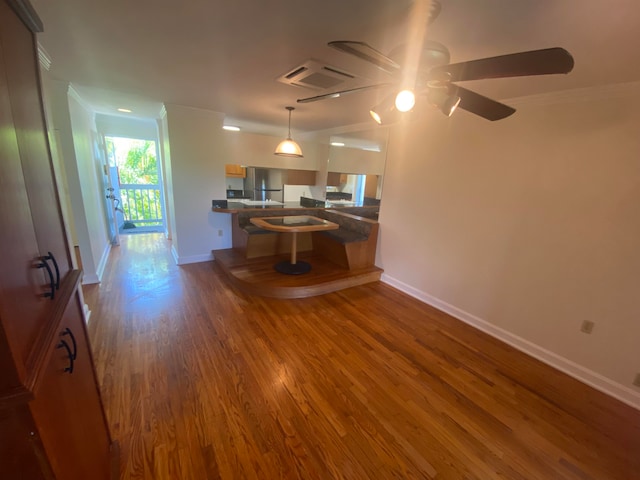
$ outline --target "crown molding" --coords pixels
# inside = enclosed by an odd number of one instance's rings
[[[38,56],[41,67],[45,69],[47,71],[49,71],[51,66],[52,62],[50,55],[46,51],[42,45],[38,42],[37,46],[38,52]]]
[[[95,115],[95,113],[93,109],[74,87],[73,84],[69,84],[68,87],[68,95],[73,98],[85,109]]]
[[[34,33],[39,33],[43,31],[43,25],[41,20],[28,0],[6,0],[9,5],[17,14],[26,26]]]

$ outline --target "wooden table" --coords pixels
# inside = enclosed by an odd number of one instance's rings
[[[291,275],[297,275],[306,273],[311,270],[311,265],[303,261],[297,261],[297,232],[306,232],[328,230],[334,230],[339,228],[338,224],[317,217],[303,215],[305,216],[288,216],[256,217],[250,218],[250,222],[254,225],[267,230],[279,232],[292,233],[292,238],[291,257],[290,261],[283,261],[278,263],[273,267],[280,273]]]

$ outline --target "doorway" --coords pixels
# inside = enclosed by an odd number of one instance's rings
[[[115,207],[115,216],[119,234],[130,234],[166,231],[164,196],[157,144],[154,140],[109,136],[105,136],[105,144],[113,191]]]

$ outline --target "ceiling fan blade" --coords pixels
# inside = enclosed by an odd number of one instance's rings
[[[513,114],[516,110],[509,106],[483,96],[479,94],[456,85],[448,85],[448,91],[450,95],[457,95],[461,99],[458,107],[491,121],[499,120],[507,117]]]
[[[573,56],[563,48],[553,48],[523,52],[475,60],[453,64],[434,67],[429,74],[432,78],[444,74],[449,74],[451,82],[460,81],[525,76],[568,73],[573,69],[574,63]]]
[[[320,100],[331,98],[336,98],[353,93],[366,90],[387,87],[393,85],[389,83],[370,85],[348,89],[305,98],[297,99],[297,103],[308,103]]]
[[[363,60],[368,61],[387,73],[393,74],[398,72],[402,67],[390,58],[375,49],[364,42],[354,41],[330,41],[328,45],[345,53],[353,55]]]

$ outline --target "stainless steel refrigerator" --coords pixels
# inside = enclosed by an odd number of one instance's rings
[[[251,199],[257,201],[265,201],[270,200],[283,202],[283,192],[282,171],[278,169],[274,169],[253,167],[247,167],[246,176],[244,180],[244,187],[245,195],[251,196]]]

